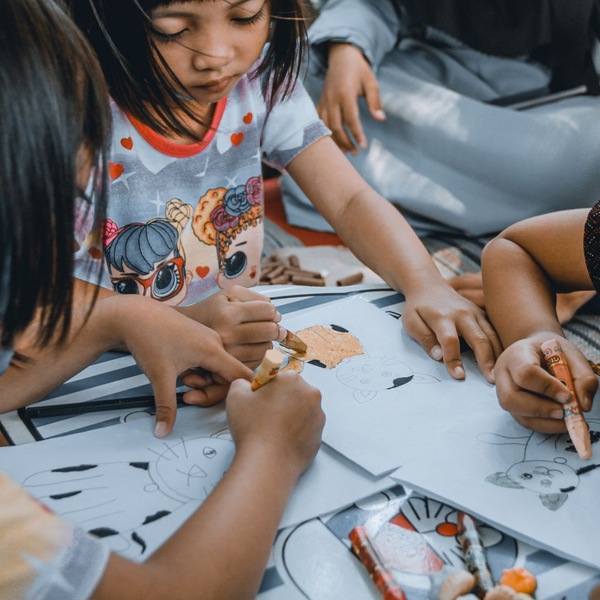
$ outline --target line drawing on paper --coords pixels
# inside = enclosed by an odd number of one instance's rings
[[[208,437],[181,437],[171,442],[164,441],[146,450],[157,458],[153,460],[70,465],[33,473],[23,480],[22,485],[27,491],[60,516],[65,516],[92,535],[102,539],[114,551],[129,557],[141,556],[148,550],[147,533],[152,527],[163,526],[165,519],[191,502],[197,508],[214,489],[232,462],[235,450],[229,431],[224,428]]]
[[[513,437],[492,433],[482,433],[477,436],[478,440],[486,444],[504,446],[519,446],[523,447],[522,458],[509,465],[506,470],[493,473],[486,477],[485,481],[500,487],[512,489],[522,489],[538,494],[543,507],[553,511],[559,510],[565,503],[571,493],[578,489],[583,475],[587,479],[593,471],[600,467],[600,464],[587,464],[580,466],[581,462],[577,455],[575,447],[567,434],[543,434],[532,431],[525,435]],[[600,440],[599,420],[589,419],[591,441],[593,446]]]
[[[365,403],[376,397],[378,393],[397,388],[411,382],[418,384],[440,383],[440,380],[430,375],[413,372],[409,366],[395,357],[370,357],[357,337],[346,329],[336,324],[311,326],[295,333],[309,347],[304,355],[285,348],[281,348],[290,358],[284,369],[302,372],[305,363],[329,370],[335,370],[338,381],[345,386],[353,390],[353,398],[360,403]]]

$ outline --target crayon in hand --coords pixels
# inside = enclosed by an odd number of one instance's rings
[[[251,385],[252,390],[255,391],[276,377],[283,362],[283,355],[279,352],[275,350],[268,350],[265,355],[260,365],[257,370]]]
[[[284,340],[279,343],[283,346],[300,353],[306,353],[307,349],[307,346],[298,336],[286,329],[286,336]],[[234,297],[229,297],[228,301],[233,303],[242,301]]]
[[[565,423],[569,434],[579,456],[584,460],[589,460],[592,456],[592,450],[589,432],[589,428],[581,410],[576,394],[571,374],[562,348],[560,344],[555,338],[542,344],[541,347],[549,372],[563,383],[568,388],[571,393],[571,400],[563,406]]]

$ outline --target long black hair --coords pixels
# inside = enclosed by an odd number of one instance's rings
[[[173,88],[173,81],[185,90],[163,58],[154,41],[150,13],[155,7],[172,4],[175,0],[69,0],[74,20],[87,35],[99,58],[112,96],[119,106],[138,120],[160,134],[176,133],[200,142],[197,135],[175,113],[182,113],[198,124],[199,119]],[[268,50],[256,74],[263,79],[262,91],[270,109],[278,99],[285,99],[291,92],[298,76],[307,47],[303,0],[271,0],[271,12],[272,26]]]
[[[6,348],[35,318],[39,324],[37,340],[42,346],[55,339],[60,342],[65,340],[70,326],[73,297],[74,214],[76,197],[82,195],[77,185],[86,165],[95,165],[95,222],[103,219],[105,203],[106,144],[109,138],[108,98],[99,64],[84,37],[54,0],[0,0],[0,158],[0,341]]]

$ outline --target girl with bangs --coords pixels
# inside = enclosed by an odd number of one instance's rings
[[[51,0],[1,0],[0,9],[0,106],[2,121],[0,133],[0,411],[8,411],[38,399],[114,345],[126,345],[149,376],[157,396],[175,392],[175,377],[181,370],[198,365],[217,372],[227,381],[242,377],[232,385],[227,404],[228,420],[237,451],[230,467],[205,502],[173,537],[143,564],[136,564],[109,552],[109,546],[92,535],[94,524],[83,519],[77,528],[35,500],[2,472],[3,453],[0,447],[0,599],[80,600],[131,599],[253,598],[256,594],[287,498],[298,478],[318,451],[324,421],[319,392],[291,373],[283,373],[267,387],[251,392],[250,371],[225,352],[216,333],[151,300],[121,296],[87,300],[88,307],[80,310],[74,298],[72,275],[75,202],[90,174],[90,165],[97,165],[94,212],[98,226],[106,213],[102,174],[109,131],[108,99],[99,65],[86,41],[64,12]],[[80,213],[91,221],[92,206],[80,206]],[[45,497],[52,504],[71,494]],[[130,325],[136,312],[145,306],[134,327]],[[164,331],[175,331],[178,335],[169,339]],[[21,352],[13,361],[15,345]],[[77,522],[76,513],[67,517]]]
[[[362,179],[331,140],[308,95],[297,80],[305,47],[305,30],[301,0],[193,0],[174,2],[155,0],[80,0],[71,3],[75,20],[88,37],[98,55],[112,95],[113,138],[110,153],[110,220],[120,227],[166,218],[165,208],[174,197],[193,208],[193,215],[180,234],[179,244],[184,248],[185,271],[190,279],[184,297],[163,298],[191,318],[216,329],[225,341],[227,350],[251,367],[258,363],[271,343],[285,334],[276,324],[281,317],[261,296],[245,288],[259,283],[264,218],[261,161],[288,171],[356,256],[407,297],[402,324],[435,360],[443,360],[454,379],[465,377],[459,350],[459,335],[471,345],[486,379],[493,381],[492,369],[501,345],[482,311],[456,293],[442,278],[427,252],[404,218]],[[112,261],[103,278],[100,298],[123,291],[141,295],[152,288],[145,279],[155,277],[155,271],[136,273],[133,266],[141,261],[132,249],[119,266]],[[104,248],[85,238],[77,257],[76,276],[93,284],[85,274],[93,261],[109,262]],[[122,277],[138,278],[140,285],[121,285]],[[231,295],[244,302],[227,303]],[[193,374],[184,381],[194,387]]]

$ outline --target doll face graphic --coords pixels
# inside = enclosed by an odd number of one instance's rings
[[[235,237],[222,260],[221,269],[218,275],[218,284],[223,289],[236,285],[250,287],[255,285],[259,282],[260,262],[262,247],[262,231],[257,231],[257,227],[250,226],[243,230]]]
[[[185,270],[183,258],[175,256],[175,252],[171,252],[167,257],[156,264],[154,269],[146,275],[141,275],[129,269],[124,264],[121,272],[109,265],[109,275],[115,292],[122,294],[130,294],[148,296],[170,305],[178,305],[185,298],[191,277]]]

